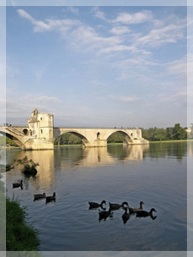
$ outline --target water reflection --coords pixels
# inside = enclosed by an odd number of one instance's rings
[[[111,165],[117,162],[117,159],[124,161],[141,160],[143,159],[144,151],[147,150],[148,146],[130,146],[124,147],[121,145],[117,147],[109,146],[110,147],[93,148],[86,148],[84,149],[80,147],[59,147],[54,150],[36,151],[24,151],[14,152],[12,158],[10,157],[8,151],[8,161],[13,162],[13,160],[22,159],[26,156],[30,160],[31,158],[34,162],[40,164],[37,167],[38,173],[36,177],[30,180],[31,182],[37,190],[40,188],[48,188],[54,184],[55,178],[55,170],[56,166],[61,168],[59,169],[63,171],[71,167],[78,166],[78,165],[87,167]]]
[[[107,148],[108,154],[115,159],[122,160],[139,160],[143,160],[144,153],[148,151],[149,147],[149,145],[119,145],[115,147],[113,145],[109,145]]]
[[[187,142],[173,142],[175,143],[170,142],[170,143],[163,142],[161,143],[153,143],[149,145],[149,151],[147,152],[145,152],[145,156],[143,157],[147,157],[148,156],[152,158],[158,158],[163,157],[161,158],[170,157],[174,157],[178,159],[178,160],[182,160],[182,159],[187,153]]]

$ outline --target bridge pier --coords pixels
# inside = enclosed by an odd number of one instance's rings
[[[24,147],[23,150],[52,150],[54,149],[54,145],[53,141],[42,139],[29,139],[24,143]]]
[[[95,140],[92,142],[84,142],[84,146],[87,147],[106,147],[107,145],[107,140],[101,140],[97,139],[99,140]]]

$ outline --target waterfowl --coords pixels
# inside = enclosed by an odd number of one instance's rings
[[[56,196],[55,191],[52,196],[46,196],[46,205],[48,202],[55,201],[56,200]]]
[[[129,210],[131,214],[137,213],[138,211],[142,211],[143,210],[143,206],[144,202],[142,201],[140,201],[140,207],[139,208],[135,208],[129,207]]]
[[[153,216],[153,212],[155,212],[157,211],[153,208],[151,208],[151,210],[149,212],[144,210],[139,211],[136,213],[136,217],[148,217],[149,216],[153,219],[154,219],[158,216]]]
[[[125,211],[122,216],[123,223],[126,224],[126,223],[130,217],[129,208],[130,207],[123,207],[123,208]]]
[[[89,204],[89,209],[95,209],[100,207],[101,208],[104,210],[105,208],[104,209],[103,204],[106,204],[106,201],[104,200],[102,200],[100,204],[95,202],[88,202]]]
[[[110,215],[111,217],[113,213],[110,206],[108,211],[102,210],[102,212],[99,208],[99,221],[103,219],[106,220]]]
[[[34,201],[45,198],[46,196],[46,194],[44,193],[42,194],[35,194],[34,197]]]
[[[16,182],[12,184],[13,186],[13,188],[19,188],[19,186],[22,190],[23,188],[23,180],[20,180],[20,182]]]
[[[111,210],[117,210],[121,208],[124,208],[126,204],[127,207],[128,206],[128,202],[123,202],[122,204],[112,203],[109,202],[109,207],[110,205]]]

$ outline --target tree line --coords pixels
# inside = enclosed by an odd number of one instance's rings
[[[182,140],[187,139],[187,133],[186,128],[181,127],[180,123],[177,123],[173,126],[175,127],[159,128],[156,127],[147,129],[142,129],[142,137],[150,141],[156,141],[173,140]]]

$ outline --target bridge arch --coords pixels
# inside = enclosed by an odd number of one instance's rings
[[[76,131],[70,130],[68,131],[63,132],[58,136],[56,136],[58,137],[54,139],[56,140],[61,137],[65,134],[69,134],[67,133],[75,135],[79,138],[81,139],[83,145],[86,146],[89,142],[89,140],[82,134]]]
[[[0,134],[1,134],[7,137],[13,141],[17,146],[18,144],[18,147],[22,148],[20,149],[25,149],[25,146],[23,142],[17,137],[11,133],[9,133],[6,131],[4,131],[0,130]]]
[[[118,133],[124,136],[124,139],[126,142],[128,144],[133,142],[132,136],[134,136],[132,134],[130,135],[126,132],[122,130],[117,130],[109,134],[106,140],[107,140],[108,143],[108,139],[113,135],[117,133]]]

